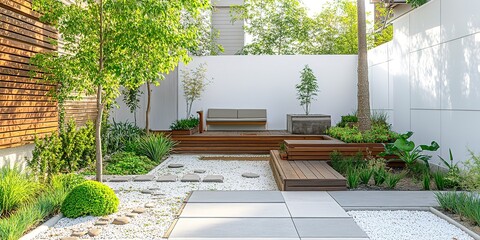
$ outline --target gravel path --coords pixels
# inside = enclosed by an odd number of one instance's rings
[[[450,224],[446,221],[429,212],[423,211],[349,211],[348,214],[352,216],[357,224],[367,233],[371,240],[409,240],[413,239],[418,240],[472,240],[474,239],[458,228]]]
[[[199,169],[207,170],[205,173],[199,174],[202,178],[210,174],[219,174],[224,176],[224,183],[183,183],[179,181],[166,183],[150,182],[106,183],[116,191],[120,201],[119,211],[109,217],[114,217],[124,215],[130,212],[135,208],[142,207],[147,203],[154,203],[155,207],[133,218],[131,223],[119,226],[110,224],[106,226],[96,226],[102,229],[101,234],[93,239],[160,239],[168,228],[173,220],[188,192],[195,190],[277,190],[269,165],[267,161],[214,161],[198,160],[198,156],[192,155],[172,155],[158,167],[152,170],[150,174],[158,176],[166,174],[173,174],[179,177]],[[82,217],[76,219],[62,218],[54,227],[37,237],[37,239],[58,239],[69,236],[73,230],[86,230],[92,227],[98,217]],[[156,196],[140,192],[150,188],[156,188],[155,192],[165,194]],[[261,177],[252,179],[240,176],[247,172],[257,173]],[[183,168],[172,169],[165,166],[172,163],[185,164]],[[81,238],[91,238],[87,235]]]

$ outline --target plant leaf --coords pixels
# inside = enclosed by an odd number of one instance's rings
[[[399,150],[408,152],[412,151],[415,147],[415,143],[412,141],[408,141],[407,138],[404,138],[402,137],[398,139],[394,142],[395,148],[396,146]],[[404,136],[403,134],[402,136]]]

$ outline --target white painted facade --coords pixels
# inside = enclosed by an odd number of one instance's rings
[[[415,133],[413,139],[419,143],[430,143],[433,139],[440,144],[441,150],[437,152],[448,160],[448,149],[451,148],[456,161],[463,161],[469,157],[467,148],[480,153],[480,15],[478,11],[480,7],[480,1],[468,0],[434,0],[408,13],[394,22],[394,40],[369,52],[369,67],[372,108],[388,112],[394,129],[400,132],[411,130]]]
[[[26,158],[31,158],[32,156],[32,152],[34,148],[34,144],[29,144],[21,146],[11,148],[1,149],[0,150],[0,168],[4,166],[7,166],[14,167],[15,165],[21,169],[24,169],[26,165]]]

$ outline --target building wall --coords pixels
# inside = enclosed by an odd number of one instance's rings
[[[223,46],[224,52],[219,55],[233,55],[240,51],[243,48],[245,40],[245,34],[243,29],[244,21],[238,21],[232,22],[232,19],[230,11],[230,6],[235,5],[242,5],[244,0],[218,0],[211,3],[214,7],[211,18],[212,22],[212,27],[219,32],[219,36],[216,42]]]
[[[237,55],[235,56],[224,56],[194,57],[192,62],[188,66],[180,65],[178,69],[192,69],[202,63],[207,63],[207,75],[211,80],[202,96],[200,101],[194,103],[192,111],[204,110],[205,114],[209,108],[262,108],[267,109],[268,119],[268,129],[275,130],[286,130],[286,114],[295,114],[304,113],[296,97],[295,85],[300,82],[300,72],[306,63],[310,66],[317,78],[320,91],[316,100],[312,104],[311,113],[326,114],[332,115],[333,124],[340,120],[340,116],[356,110],[356,75],[357,56],[351,55],[330,55],[318,56],[314,55],[276,56],[249,56]],[[178,99],[178,117],[186,117],[186,106],[181,85],[182,74],[179,78]]]
[[[480,153],[480,128],[478,124],[480,120],[480,16],[477,11],[480,7],[480,1],[460,0],[434,0],[394,21],[394,40],[370,51],[369,56],[369,67],[372,108],[389,112],[394,129],[401,132],[411,130],[415,133],[413,139],[419,143],[429,143],[433,140],[437,141],[442,148],[436,153],[448,158],[448,149],[451,148],[456,161],[462,161],[468,158],[468,149]]]

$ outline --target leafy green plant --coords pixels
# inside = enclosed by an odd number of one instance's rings
[[[152,135],[146,136],[138,140],[138,145],[137,154],[148,157],[151,160],[159,164],[163,159],[166,156],[170,153],[175,145],[175,142],[168,137],[161,134],[156,135]]]
[[[370,117],[372,125],[381,125],[388,126],[388,113],[381,111],[373,111]]]
[[[105,173],[113,175],[138,175],[147,173],[157,165],[157,164],[144,156],[138,156],[133,153],[129,152],[117,152],[111,156],[109,160],[105,163]]]
[[[140,97],[143,93],[138,86],[135,88],[127,88],[122,91],[123,99],[123,101],[127,106],[134,117],[134,124],[137,125],[137,119],[136,110],[139,108],[140,104]]]
[[[394,189],[397,185],[399,181],[403,178],[404,178],[405,174],[403,173],[393,174],[395,173],[387,173],[385,180],[386,187],[389,189]]]
[[[478,226],[480,226],[480,200],[478,192],[456,192],[439,192],[435,193],[437,199],[441,208],[447,211],[455,213],[467,218],[473,222]]]
[[[357,188],[360,182],[360,177],[358,171],[357,171],[353,169],[349,169],[346,177],[348,186],[350,189],[354,189]]]
[[[191,113],[193,102],[200,99],[201,95],[205,90],[206,86],[211,82],[207,78],[206,74],[207,72],[206,63],[201,63],[197,68],[190,70],[190,71],[186,69],[182,70],[182,85],[186,102],[186,115],[188,119],[191,115]]]
[[[406,2],[412,6],[414,8],[418,7],[426,3],[429,0],[406,0]]]
[[[279,144],[279,150],[281,153],[285,153],[287,150],[287,144],[286,146],[285,142],[283,142]]]
[[[316,77],[315,76],[312,69],[307,65],[305,65],[305,66],[301,72],[301,79],[300,83],[295,86],[297,91],[297,98],[300,102],[300,104],[304,109],[307,116],[310,112],[310,106],[314,98],[319,90]]]
[[[391,143],[385,144],[385,150],[381,155],[394,155],[398,156],[401,160],[405,162],[407,167],[409,167],[417,163],[418,160],[421,160],[426,165],[427,169],[430,169],[429,165],[429,161],[431,156],[423,154],[424,151],[435,151],[439,149],[438,142],[432,141],[430,145],[421,145],[415,146],[415,142],[408,140],[413,134],[413,132],[408,132],[405,134],[401,134],[395,142]]]
[[[360,170],[359,169],[359,173],[360,183],[363,184],[367,185],[372,177],[374,170],[371,168],[370,168],[366,167],[368,168],[364,168]]]
[[[377,167],[379,168],[374,168],[373,175],[374,184],[377,186],[379,186],[383,184],[386,180],[387,176],[387,172],[388,173],[385,168],[383,168]]]
[[[454,164],[454,160],[453,155],[451,149],[449,149],[449,161],[446,160],[440,156],[438,156],[442,163],[447,167],[448,171],[446,175],[444,177],[444,183],[446,188],[456,188],[460,185],[461,179],[461,172],[459,166],[458,168],[458,163]]]
[[[61,211],[66,217],[75,218],[88,215],[99,216],[104,216],[116,212],[119,204],[119,200],[112,189],[106,185],[102,183],[94,181],[85,181],[85,182],[75,187],[71,191],[66,197],[61,207]]]
[[[431,182],[431,177],[429,173],[425,173],[423,176],[423,189],[426,190],[430,190]]]
[[[326,133],[331,136],[347,143],[379,143],[392,142],[398,137],[397,133],[390,130],[389,126],[378,124],[372,125],[371,131],[370,129],[362,133],[357,126],[333,127],[329,128]]]
[[[437,171],[432,174],[437,191],[438,190],[444,190],[446,185],[446,174],[443,173],[439,171]]]
[[[347,115],[341,116],[341,121],[335,126],[339,127],[343,127],[342,128],[346,126],[350,123],[357,123],[358,121],[358,117],[354,114],[351,114]]]
[[[170,125],[170,129],[173,130],[189,130],[197,127],[200,123],[199,124],[199,119],[194,117],[190,117],[190,118],[176,120]]]
[[[359,169],[363,168],[366,164],[366,163],[363,158],[363,154],[361,152],[356,154],[355,156],[344,156],[339,152],[335,151],[330,154],[331,162],[331,164],[334,169],[340,173],[344,175],[351,169]]]
[[[142,129],[129,122],[117,122],[114,120],[106,126],[106,130],[103,133],[103,142],[104,152],[110,154],[119,151],[123,151],[127,145],[136,141],[140,137],[145,135],[145,131]]]
[[[465,168],[464,175],[462,178],[461,186],[465,189],[472,191],[477,191],[477,193],[480,189],[480,155],[476,155],[473,151],[469,150],[470,154],[470,159],[468,159],[465,163]]]
[[[35,200],[35,199],[39,194],[42,189],[42,185],[35,180],[33,176],[23,173],[19,170],[17,166],[10,168],[9,166],[5,166],[0,169],[0,216],[10,215],[11,212],[20,207]]]

